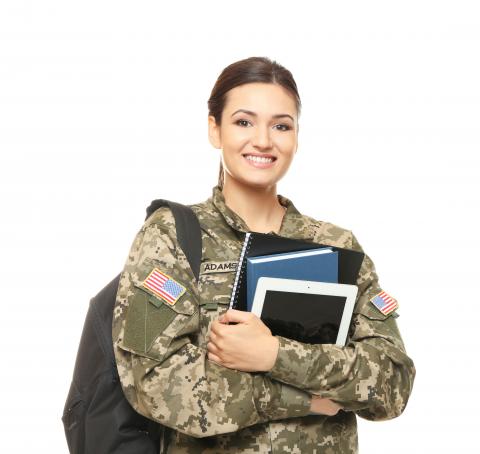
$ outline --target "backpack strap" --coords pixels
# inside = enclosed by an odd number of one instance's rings
[[[182,204],[164,199],[154,199],[146,210],[146,220],[158,209],[163,206],[168,206],[171,210],[174,216],[178,241],[188,260],[191,268],[197,280],[199,279],[200,268],[202,253],[202,240],[200,224],[196,215],[190,207]]]

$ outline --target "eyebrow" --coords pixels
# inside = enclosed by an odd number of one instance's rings
[[[244,109],[237,109],[231,116],[233,117],[236,113],[241,112],[257,117],[257,115],[255,112]],[[287,114],[275,114],[277,115],[273,115],[272,118],[278,118],[287,117],[291,118],[292,121],[294,121],[294,119],[291,115]]]

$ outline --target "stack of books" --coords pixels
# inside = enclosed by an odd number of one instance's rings
[[[341,324],[346,325],[342,310],[335,311],[337,320],[333,324],[331,304],[334,304],[335,286],[345,289],[345,284],[356,286],[358,273],[364,257],[363,252],[317,243],[312,241],[287,238],[274,234],[247,232],[242,249],[231,295],[230,307],[239,310],[252,311],[258,284],[261,278],[272,278],[286,280],[329,283],[325,287],[334,291],[328,295],[321,295],[290,293],[291,310],[287,310],[290,306],[290,302],[286,303],[282,292],[270,292],[270,305],[268,317],[264,314],[259,314],[265,324],[271,329],[272,333],[286,336],[303,342],[316,343],[329,343],[336,338],[334,331],[339,334]],[[319,330],[325,331],[327,317],[330,326],[334,327],[330,336],[324,337],[324,342],[318,335]],[[282,331],[279,327],[288,325],[289,329]],[[347,317],[350,324],[351,314]],[[307,333],[313,333],[310,337]],[[277,283],[282,282],[271,280]]]

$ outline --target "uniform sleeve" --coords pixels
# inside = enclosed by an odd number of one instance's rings
[[[331,344],[308,344],[277,336],[280,343],[279,352],[273,367],[266,375],[314,394],[331,399],[342,405],[345,411],[351,411],[368,420],[386,420],[399,416],[405,408],[411,392],[416,372],[413,362],[407,354],[393,312],[386,316],[368,300],[382,291],[374,265],[369,256],[365,255],[357,280],[358,290],[357,298],[346,346],[342,347]],[[352,249],[363,251],[352,232]]]
[[[142,228],[135,238],[125,266],[122,272],[115,305],[112,329],[115,357],[122,387],[127,399],[137,412],[164,425],[193,437],[205,437],[235,431],[248,426],[273,420],[306,415],[310,412],[311,394],[274,380],[262,373],[249,373],[228,369],[207,359],[207,350],[193,345],[199,330],[199,319],[198,292],[195,278],[183,252],[176,241],[162,225],[152,224]],[[142,285],[149,274],[155,268],[170,277],[186,290],[172,306],[155,293]]]

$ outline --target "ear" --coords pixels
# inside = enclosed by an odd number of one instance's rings
[[[209,140],[213,147],[218,149],[222,148],[221,147],[220,126],[217,125],[215,119],[212,115],[208,115],[208,132]]]

